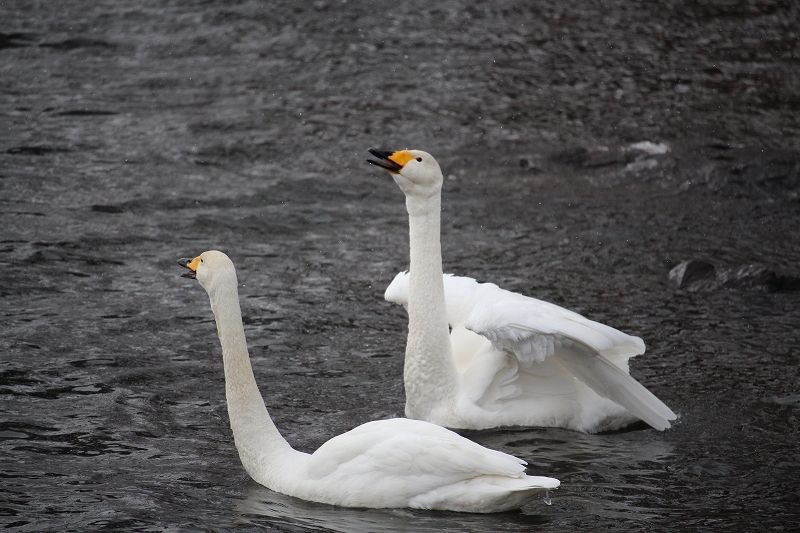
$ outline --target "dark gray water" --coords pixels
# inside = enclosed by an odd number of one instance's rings
[[[800,527],[800,386],[798,382],[800,282],[800,13],[795,3],[765,0],[684,2],[359,2],[19,2],[0,3],[0,517],[8,531],[361,531],[790,530]],[[407,263],[407,226],[402,194],[388,176],[363,162],[368,147],[428,149],[445,171],[443,243],[446,270],[550,300],[644,338],[649,351],[632,362],[632,374],[681,415],[676,425],[662,434],[639,426],[615,434],[587,435],[556,429],[513,429],[465,433],[471,439],[527,459],[532,473],[557,477],[563,482],[549,507],[537,502],[516,513],[482,516],[427,512],[341,509],[280,496],[248,480],[238,461],[228,426],[219,347],[206,295],[196,283],[182,278],[175,259],[215,248],[228,252],[238,267],[246,328],[256,376],[277,425],[292,445],[306,452],[363,421],[401,415],[405,313],[381,299],[384,288]],[[712,263],[714,272],[681,288],[668,278],[672,267],[691,259]],[[654,155],[630,146],[641,141],[667,144],[669,152]]]

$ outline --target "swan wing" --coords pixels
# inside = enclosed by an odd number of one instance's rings
[[[477,305],[464,324],[466,328],[487,338],[496,349],[515,355],[523,367],[531,367],[533,362],[540,363],[552,356],[573,375],[601,396],[609,399],[623,406],[632,414],[657,429],[662,430],[670,427],[670,421],[677,417],[666,405],[622,369],[611,362],[603,353],[617,354],[621,348],[626,348],[635,353],[640,353],[645,349],[641,340],[552,305],[542,305],[538,300],[518,300],[484,301]]]
[[[448,324],[453,328],[462,325],[494,342],[505,342],[507,348],[512,348],[512,344],[517,344],[517,349],[513,352],[522,355],[521,361],[540,361],[553,352],[556,343],[551,337],[555,334],[574,339],[590,346],[605,356],[622,356],[623,360],[645,352],[645,346],[643,340],[600,323],[588,319],[579,314],[554,304],[502,289],[491,283],[479,283],[473,278],[443,274]],[[409,295],[409,272],[399,272],[383,294],[386,300],[407,307]]]
[[[452,328],[462,324],[472,310],[482,299],[485,291],[495,289],[502,292],[496,285],[489,283],[479,283],[472,278],[457,276],[450,274],[443,274],[447,320]],[[384,296],[387,301],[401,305],[408,311],[410,272],[400,272],[395,277],[386,290]]]
[[[311,456],[307,466],[309,476],[317,480],[332,475],[345,475],[352,476],[365,475],[378,478],[413,478],[419,480],[429,478],[437,485],[450,484],[480,475],[523,476],[525,471],[524,461],[510,455],[483,447],[449,430],[427,422],[402,418],[369,422],[335,437],[325,443]]]
[[[487,338],[499,349],[511,351],[517,355],[522,362],[541,362],[563,346],[575,342],[585,345],[601,354],[615,354],[623,352],[629,357],[643,353],[645,349],[644,343],[640,338],[631,336],[603,324],[589,320],[578,314],[549,303],[526,297],[512,299],[503,294],[497,294],[493,291],[475,305],[465,321],[466,328]],[[498,288],[499,293],[509,293]]]
[[[656,429],[667,429],[676,416],[668,407],[627,373],[627,359],[645,352],[645,345],[641,338],[629,335],[554,304],[508,291],[490,283],[479,283],[471,278],[445,274],[443,278],[448,320],[454,331],[454,341],[463,336],[460,326],[489,340],[495,351],[513,355],[513,360],[504,360],[485,350],[478,350],[463,367],[464,379],[473,401],[486,405],[500,405],[523,395],[525,390],[536,390],[537,394],[568,395],[575,391],[562,368],[594,390],[599,395],[615,402]],[[408,273],[400,272],[386,291],[386,299],[406,306],[408,301]]]
[[[409,275],[407,271],[403,271],[398,273],[385,291],[384,296],[385,300],[394,303],[402,305],[407,311],[408,304],[409,282]]]
[[[615,365],[603,356],[588,349],[584,346],[576,343],[569,349],[559,351],[556,355],[556,359],[573,374],[595,391],[599,395],[609,399],[625,407],[630,413],[639,418],[657,430],[664,430],[672,426],[669,422],[677,418],[674,412],[635,379]]]

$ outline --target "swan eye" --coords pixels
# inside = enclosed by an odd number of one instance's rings
[[[416,161],[421,162],[422,162],[422,158],[420,157],[418,157],[417,156]]]

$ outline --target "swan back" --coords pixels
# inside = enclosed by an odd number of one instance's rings
[[[366,498],[381,498],[381,506],[392,507],[403,505],[426,509],[446,508],[452,510],[479,512],[504,510],[514,508],[531,499],[537,492],[558,487],[560,482],[554,478],[525,476],[525,462],[513,456],[481,446],[447,429],[422,421],[397,418],[369,422],[326,442],[310,458],[307,467],[308,476],[320,486],[334,487],[339,497],[355,501]]]
[[[489,283],[481,284],[472,278],[456,276],[449,274],[443,275],[447,321],[453,328],[463,325],[469,315],[482,300],[487,292],[493,288],[500,289],[496,285]],[[384,296],[387,301],[399,304],[408,310],[409,286],[410,274],[406,271],[397,274],[386,290]],[[521,296],[513,293],[508,293],[515,296]]]

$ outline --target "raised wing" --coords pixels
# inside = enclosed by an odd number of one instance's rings
[[[644,344],[642,340],[553,305],[530,298],[494,301],[484,298],[472,311],[464,324],[466,328],[487,338],[495,348],[515,355],[524,367],[552,356],[572,374],[601,396],[610,399],[626,408],[629,412],[660,431],[669,428],[676,415],[654,395],[604,355],[629,357],[644,352]]]
[[[574,340],[601,354],[616,354],[623,351],[628,357],[645,352],[644,342],[639,338],[625,334],[615,329],[587,319],[578,314],[546,302],[527,297],[511,299],[506,299],[505,291],[498,289],[482,298],[474,307],[463,324],[466,328],[487,338],[500,350],[511,351],[524,363],[541,362],[563,347],[568,348]]]
[[[513,351],[523,362],[540,361],[554,353],[561,341],[557,336],[574,339],[591,347],[617,363],[645,351],[645,344],[640,338],[628,335],[615,329],[553,304],[504,290],[491,283],[479,283],[471,278],[445,274],[443,278],[448,321],[452,329],[462,325],[496,343],[498,348]],[[385,300],[407,306],[409,276],[408,272],[400,272],[385,291]]]
[[[625,407],[630,413],[639,418],[654,428],[661,431],[671,427],[670,421],[677,419],[674,412],[643,386],[632,377],[613,364],[603,356],[587,349],[578,343],[574,343],[569,349],[561,350],[556,354],[556,359],[579,379],[585,383],[599,395],[607,398]]]

